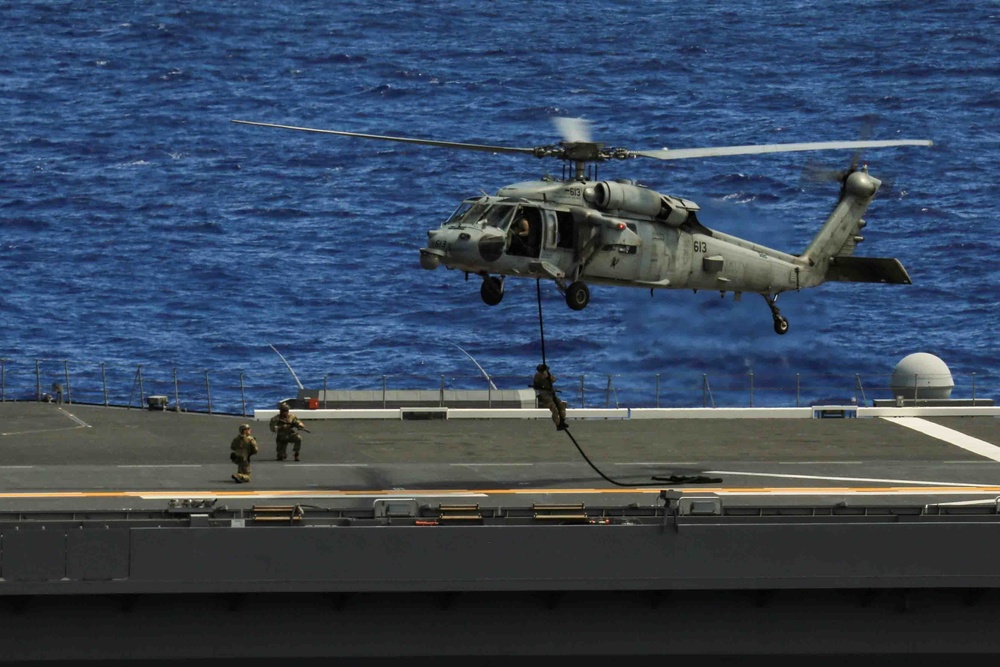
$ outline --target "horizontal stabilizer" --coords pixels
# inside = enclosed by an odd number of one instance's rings
[[[826,281],[840,281],[897,284],[912,284],[909,275],[897,258],[880,258],[845,256],[839,256],[832,259],[825,277]]]

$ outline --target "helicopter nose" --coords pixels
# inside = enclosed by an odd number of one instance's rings
[[[420,248],[420,263],[422,268],[429,270],[433,270],[440,266],[441,260],[445,255],[444,251],[434,248]]]
[[[433,270],[440,266],[442,260],[446,255],[447,244],[444,240],[439,238],[440,234],[439,230],[430,230],[427,232],[428,238],[428,247],[420,248],[420,263],[423,269]]]
[[[486,230],[466,227],[441,229],[430,231],[428,247],[421,249],[421,265],[425,268],[432,269],[443,263],[450,267],[481,267],[483,261],[494,262],[502,256],[506,238],[501,230]]]

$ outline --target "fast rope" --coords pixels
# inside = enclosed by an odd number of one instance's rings
[[[544,329],[542,311],[542,303],[540,287],[540,279],[536,279],[536,293],[538,309],[538,314],[540,333],[542,363],[546,364]]]
[[[647,483],[628,483],[618,481],[606,475],[591,461],[567,427],[564,431],[588,465],[602,478],[611,484],[622,487],[644,487],[651,485]],[[723,480],[716,478],[712,478],[701,475],[695,476],[685,476],[672,475],[668,476],[654,476],[650,478],[655,482],[664,482],[676,484],[693,483],[718,483]],[[540,279],[536,279],[536,291],[541,347],[542,363],[546,364],[545,350],[544,327],[540,286]],[[553,396],[554,400],[559,401],[558,396]]]

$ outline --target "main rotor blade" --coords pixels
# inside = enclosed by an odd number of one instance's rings
[[[318,133],[405,143],[427,145],[450,148],[488,152],[503,153],[534,154],[534,148],[520,148],[451,142],[369,134],[321,129],[233,119],[232,123]]]
[[[632,155],[663,160],[669,160],[770,153],[875,148],[912,145],[917,146],[932,146],[933,142],[929,140],[887,140],[885,141],[852,141],[796,143],[684,149],[667,149],[647,151],[630,151]]]

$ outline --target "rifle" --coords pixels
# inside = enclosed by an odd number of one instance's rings
[[[283,419],[279,419],[278,424],[279,427],[287,427],[311,433],[308,429],[303,426],[299,426],[290,420]]]

